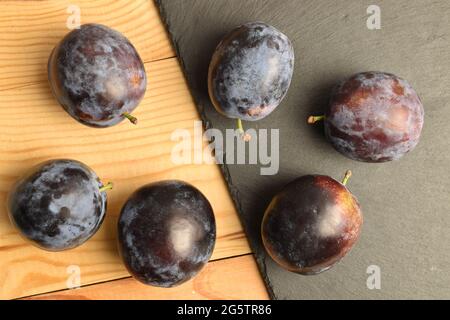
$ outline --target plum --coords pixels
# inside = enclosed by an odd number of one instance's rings
[[[210,204],[204,195],[194,187],[184,182],[178,181],[162,181],[143,186],[132,194],[123,207],[120,216],[118,226],[118,246],[124,263],[131,275],[144,284],[161,287],[172,287],[187,281],[196,275],[208,261],[211,255],[215,244],[216,230],[214,214]]]
[[[345,186],[351,173],[348,170],[342,184],[330,177],[321,175],[309,175],[303,176],[291,182],[279,193],[273,199],[267,209],[264,216],[261,230],[263,243],[267,251],[274,261],[287,270],[304,275],[313,275],[326,271],[345,256],[355,243],[359,235],[363,219],[358,201]]]
[[[8,211],[10,219],[24,237],[40,248],[51,251],[59,251],[74,248],[82,244],[95,234],[104,220],[107,204],[106,190],[113,188],[111,183],[103,186],[95,172],[81,162],[65,159],[47,161],[36,166],[17,182],[10,192],[8,198]]]
[[[325,135],[337,151],[350,158],[358,161],[378,163],[397,160],[415,148],[419,141],[424,121],[424,111],[422,103],[418,95],[407,81],[392,74],[379,72],[365,72],[354,75],[337,85],[333,91],[328,108],[324,117],[309,117],[308,122],[313,123],[324,118]]]
[[[212,57],[209,68],[208,77],[208,88],[210,98],[216,110],[227,117],[240,120],[255,121],[262,119],[267,116],[279,105],[286,94],[290,85],[294,66],[294,52],[293,47],[288,37],[272,26],[261,22],[253,22],[239,26],[226,35],[218,45]]]
[[[143,62],[132,44],[120,33],[105,26],[97,24],[86,24],[68,33],[53,50],[48,60],[48,77],[52,91],[55,97],[65,110],[76,120],[83,124],[94,127],[107,127],[112,126],[127,118],[134,123],[138,120],[130,114],[138,105],[145,93],[147,80]]]

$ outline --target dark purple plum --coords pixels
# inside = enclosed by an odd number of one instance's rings
[[[145,185],[132,194],[122,209],[118,225],[119,250],[125,265],[131,274],[138,280],[144,284],[161,287],[172,287],[187,281],[196,275],[208,261],[211,255],[215,244],[216,230],[214,214],[210,204],[203,194],[193,186],[181,181],[165,181]]]
[[[290,85],[294,66],[294,52],[293,47],[288,37],[270,25],[259,22],[253,22],[237,27],[224,37],[215,50],[209,67],[208,82],[209,94],[212,102],[217,111],[230,118],[251,121],[260,120],[267,116],[279,105],[286,94]]]
[[[8,199],[8,210],[10,219],[24,237],[40,248],[51,251],[60,251],[74,248],[81,245],[94,235],[101,225],[105,216],[107,201],[106,190],[111,188],[111,184],[103,186],[95,172],[82,163],[74,160],[59,159],[44,162],[36,166],[17,182],[10,192]]]
[[[407,81],[392,74],[379,72],[366,72],[357,74],[342,82],[333,90],[328,110],[326,112],[324,122],[326,136],[336,150],[349,158],[360,161],[377,163],[397,160],[415,148],[419,141],[424,121],[424,110],[420,98]],[[313,123],[322,117],[310,117],[309,122]]]
[[[342,184],[327,176],[317,175],[309,175],[298,178],[289,184],[279,193],[272,200],[265,213],[262,225],[262,237],[265,248],[274,261],[287,270],[304,275],[313,275],[326,271],[345,256],[355,243],[359,235],[363,219],[358,202],[345,186],[350,175],[348,171]]]
[[[127,118],[134,123],[138,120],[131,115],[142,99],[146,89],[146,75],[143,62],[132,44],[120,33],[105,26],[97,24],[85,24],[67,34],[51,53],[48,63],[48,77],[54,96],[67,112],[76,120],[86,125],[94,127],[107,127],[112,126]]]

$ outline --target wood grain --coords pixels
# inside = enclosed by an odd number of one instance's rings
[[[185,128],[192,133],[194,121],[199,118],[176,58],[146,63],[149,81],[147,93],[135,114],[140,120],[136,127],[126,121],[110,129],[92,129],[79,124],[70,117],[55,102],[46,83],[42,83],[1,91],[0,112],[0,202],[5,203],[8,191],[15,180],[30,166],[50,158],[71,158],[79,160],[91,166],[104,181],[114,181],[115,187],[108,195],[109,199],[107,217],[100,231],[89,241],[81,247],[67,252],[51,253],[34,248],[22,239],[9,223],[5,206],[0,206],[0,294],[0,298],[14,298],[66,288],[67,268],[70,264],[81,267],[83,285],[128,276],[116,252],[116,221],[121,206],[132,191],[144,184],[163,179],[180,179],[193,183],[208,197],[215,211],[218,231],[218,239],[212,259],[216,259],[249,253],[249,248],[219,168],[215,165],[175,165],[171,160],[171,151],[176,142],[171,141],[171,133],[177,129]]]
[[[80,7],[81,23],[99,23],[107,25],[121,32],[129,38],[145,62],[174,57],[173,51],[153,1],[147,0],[119,0],[115,1],[107,0],[80,0],[76,1],[64,0],[56,0],[52,1],[1,1],[0,22],[0,90],[18,87],[39,81],[47,82],[47,59],[53,47],[70,31],[66,25],[67,20],[71,14],[67,12],[69,5],[75,4]]]
[[[252,254],[233,258],[212,262],[207,265],[196,278],[178,287],[167,289],[146,286],[131,278],[128,278],[70,290],[66,290],[27,298],[29,300],[89,300],[98,299],[105,300],[134,299],[147,300],[170,299],[193,299],[197,300],[206,299],[269,299]]]

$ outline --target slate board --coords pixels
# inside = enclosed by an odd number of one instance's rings
[[[158,4],[183,66],[185,74],[206,127],[222,129],[234,127],[234,121],[221,116],[213,109],[207,94],[207,71],[212,52],[222,37],[235,26],[252,21],[264,21],[284,32],[293,42],[296,56],[294,76],[290,89],[281,106],[268,117],[258,123],[247,123],[247,128],[280,128],[280,172],[274,176],[261,176],[258,165],[224,165],[223,171],[272,298],[283,299],[393,299],[450,298],[450,37],[450,2],[409,0],[376,1],[381,10],[381,30],[369,30],[366,25],[368,15],[366,10],[374,1],[284,0],[159,0]],[[259,234],[260,222],[265,209],[274,194],[286,183],[298,176],[311,173],[325,174],[340,179],[345,170],[350,168],[354,173],[349,186],[362,205],[365,220],[360,240],[348,256],[331,270],[320,275],[307,277],[287,272],[278,267],[264,252]],[[309,127],[305,121],[308,115],[321,113],[326,106],[331,88],[340,80],[354,73],[369,70],[387,71],[405,78],[411,83],[423,100],[426,117],[421,142],[415,150],[400,161],[383,164],[368,164],[352,161],[340,155],[325,141],[322,127]],[[381,272],[381,290],[369,290],[367,284],[367,267],[377,265]]]

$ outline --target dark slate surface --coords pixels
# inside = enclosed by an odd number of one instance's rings
[[[280,0],[159,0],[158,4],[180,58],[194,97],[206,126],[222,129],[234,127],[234,121],[219,115],[209,101],[207,91],[207,69],[212,52],[223,35],[234,27],[249,21],[263,21],[273,25],[289,36],[294,45],[296,57],[294,76],[291,87],[281,106],[267,118],[256,123],[247,123],[247,128],[280,128],[280,172],[274,176],[261,176],[258,165],[231,165],[223,166],[225,176],[272,297],[281,299],[346,298],[450,298],[450,137],[450,1],[376,1],[381,8],[382,30],[370,30],[366,27],[367,7],[374,1],[346,0],[334,1]],[[354,174],[349,186],[361,203],[365,219],[361,237],[357,245],[345,259],[331,270],[318,276],[308,277],[293,274],[278,268],[262,249],[259,231],[262,215],[272,196],[287,182],[298,176],[309,173],[326,174],[340,179],[347,168],[352,169]],[[415,150],[400,161],[384,164],[368,164],[351,161],[337,153],[324,139],[321,125],[313,129],[304,123],[308,115],[321,113],[325,108],[332,85],[355,72],[374,70],[391,72],[407,79],[418,92],[424,102],[426,118],[422,141]],[[372,265],[380,266],[381,273],[381,290],[368,290],[367,285],[367,268]]]

